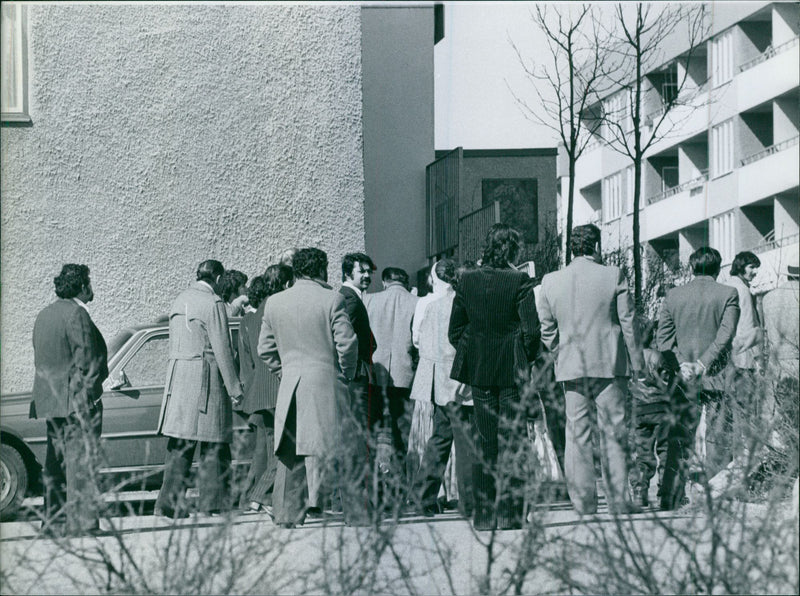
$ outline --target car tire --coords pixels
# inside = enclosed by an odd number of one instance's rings
[[[0,448],[0,520],[6,520],[13,517],[21,506],[26,494],[28,483],[28,472],[24,461],[18,450],[11,446],[3,444]]]

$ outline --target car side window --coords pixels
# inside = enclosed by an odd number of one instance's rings
[[[168,334],[150,336],[146,342],[142,344],[128,362],[124,365],[123,370],[127,378],[129,386],[135,388],[164,385],[169,354],[169,338]]]

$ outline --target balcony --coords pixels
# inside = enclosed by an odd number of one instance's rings
[[[736,97],[737,111],[743,112],[781,95],[797,87],[800,83],[800,53],[794,49],[798,43],[798,37],[788,42],[763,53],[755,59],[743,64],[738,74],[735,78],[737,91]]]
[[[776,47],[769,46],[763,53],[739,66],[738,72],[743,72],[758,65],[798,44],[800,37],[796,37]]]
[[[740,161],[740,166],[745,166],[755,162],[768,156],[789,148],[797,144],[800,140],[800,136],[796,136],[792,138],[766,148],[765,149],[745,158]]]
[[[644,236],[643,240],[650,240],[671,234],[679,230],[693,226],[707,219],[709,214],[706,198],[707,174],[694,180],[688,181],[655,197],[649,198],[644,213],[645,217]]]
[[[703,193],[706,181],[708,183],[708,171],[706,170],[698,177],[687,181],[666,190],[656,195],[647,198],[646,204],[651,205],[683,192],[689,189],[689,196],[695,196]]]
[[[797,136],[767,148],[741,160],[738,172],[738,191],[739,205],[743,206],[798,187],[800,183],[800,173],[797,168],[800,161],[800,153],[799,148],[800,137]]]

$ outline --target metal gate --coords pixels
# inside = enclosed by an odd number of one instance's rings
[[[432,258],[440,258],[449,252],[455,249],[459,241],[459,200],[461,193],[461,171],[463,160],[463,149],[459,147],[433,162],[426,167],[426,213],[427,235],[427,257]]]

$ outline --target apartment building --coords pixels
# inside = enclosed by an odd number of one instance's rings
[[[678,82],[688,75],[681,92],[689,99],[668,111],[665,129],[671,132],[648,149],[642,166],[641,237],[648,255],[659,257],[665,267],[677,268],[696,248],[707,243],[720,251],[726,269],[737,252],[749,250],[759,255],[763,267],[756,284],[762,292],[773,286],[790,250],[797,251],[799,226],[800,127],[800,3],[715,3],[711,6],[712,24],[709,37],[690,54],[687,43],[672,54],[672,58],[644,76],[644,127],[651,126],[663,113],[664,106],[675,97]],[[595,140],[576,163],[575,224],[595,223],[602,228],[604,250],[632,246],[633,168],[630,159],[611,149],[601,127]],[[627,93],[617,90],[591,109],[620,115],[631,126]],[[566,200],[567,177],[561,177],[562,197]]]

